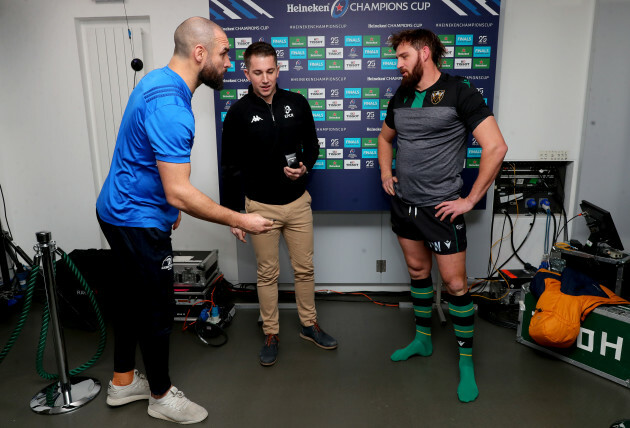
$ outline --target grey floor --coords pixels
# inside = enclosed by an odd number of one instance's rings
[[[264,368],[258,364],[257,355],[262,342],[255,309],[240,309],[228,331],[229,343],[220,348],[211,348],[202,344],[193,333],[176,330],[172,336],[171,373],[174,384],[190,398],[207,408],[211,416],[199,426],[230,427],[608,427],[616,420],[630,418],[630,390],[619,385],[517,343],[514,330],[498,327],[478,318],[476,325],[474,355],[480,396],[474,403],[461,404],[455,395],[458,381],[457,349],[450,321],[443,328],[434,315],[433,338],[435,351],[431,357],[416,357],[404,362],[394,363],[389,358],[392,351],[410,341],[414,334],[412,309],[386,308],[369,303],[318,301],[319,316],[322,326],[339,339],[340,347],[333,351],[322,350],[298,336],[298,322],[295,310],[281,310],[280,358],[275,366]],[[112,355],[111,340],[98,363],[83,374],[99,379],[104,388],[92,402],[72,413],[53,416],[38,415],[30,410],[29,403],[33,395],[50,383],[37,376],[34,363],[39,330],[41,308],[36,306],[15,346],[0,367],[0,427],[101,427],[176,426],[147,416],[146,402],[135,402],[119,408],[110,408],[105,404],[106,386],[111,375]],[[87,361],[96,349],[96,334],[65,329],[69,365],[73,368]],[[17,320],[13,318],[0,323],[0,345],[4,345]],[[45,364],[48,371],[56,371],[51,353],[48,348]]]

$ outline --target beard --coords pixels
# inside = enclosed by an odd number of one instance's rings
[[[221,90],[223,87],[223,77],[224,73],[221,73],[221,69],[216,69],[211,66],[213,65],[206,65],[199,74],[199,80],[204,84],[215,90]]]
[[[407,76],[402,78],[401,85],[406,88],[411,89],[415,88],[420,81],[423,75],[423,68],[422,64],[419,59],[413,69],[409,72]]]

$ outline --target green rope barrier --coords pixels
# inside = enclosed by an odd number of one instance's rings
[[[99,328],[99,340],[96,352],[90,360],[77,368],[70,370],[69,375],[74,377],[94,365],[101,356],[104,350],[106,343],[106,327],[96,300],[95,296],[82,275],[66,253],[59,249],[57,250],[66,264],[81,284],[87,295],[92,305],[96,315]],[[38,255],[30,272],[27,285],[26,294],[22,311],[17,324],[8,341],[0,353],[0,364],[2,362],[15,343],[24,325],[31,307],[35,287],[40,268],[39,264],[42,257]],[[43,366],[43,360],[46,342],[49,323],[49,311],[48,304],[46,304],[42,316],[42,323],[36,357],[36,370],[41,377],[48,380],[57,380],[59,375],[46,372]],[[52,267],[56,267],[56,263]]]
[[[66,264],[81,284],[91,302],[96,315],[99,328],[99,340],[96,352],[92,358],[84,364],[76,368],[69,371],[69,376],[75,376],[94,365],[103,353],[106,342],[106,327],[96,300],[94,294],[83,277],[70,258],[66,253],[59,249],[58,252]],[[41,377],[48,380],[58,380],[58,374],[47,373],[43,367],[43,359],[47,336],[49,317],[49,312],[47,304],[42,315],[42,316],[42,328],[41,328],[36,360],[36,370]]]
[[[12,333],[7,343],[0,353],[0,363],[1,363],[15,343],[19,335],[28,316],[31,307],[33,294],[38,274],[40,269],[39,266],[40,256],[36,257],[34,265],[30,271],[23,309],[17,324]]]

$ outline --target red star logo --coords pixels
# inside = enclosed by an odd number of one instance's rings
[[[340,12],[343,8],[344,7],[340,4],[336,6],[337,10],[338,11]]]

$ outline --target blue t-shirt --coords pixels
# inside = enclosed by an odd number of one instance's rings
[[[157,166],[157,160],[172,163],[189,163],[195,133],[194,118],[191,106],[192,93],[182,78],[167,67],[149,72],[138,84],[131,94],[121,122],[110,170],[96,203],[98,215],[106,222],[117,226],[138,227],[155,227],[167,232],[178,217],[178,210],[167,203]]]

